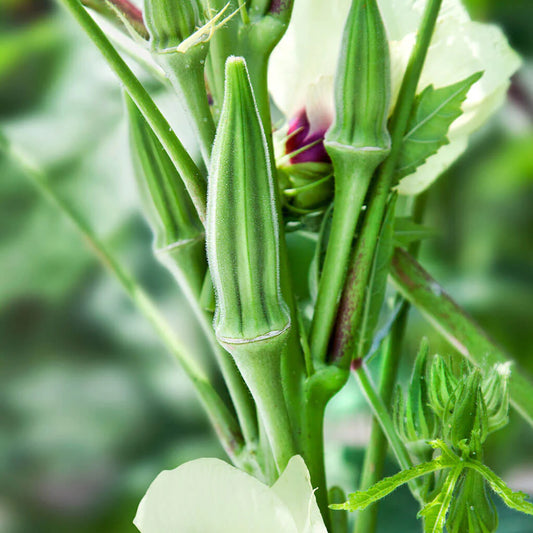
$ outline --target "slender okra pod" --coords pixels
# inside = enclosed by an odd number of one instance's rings
[[[279,236],[274,183],[265,135],[243,58],[230,57],[226,64],[226,83],[224,101],[214,146],[209,181],[207,219],[207,250],[209,265],[216,297],[215,330],[218,340],[233,356],[254,398],[274,455],[278,471],[283,470],[294,451],[290,424],[282,388],[280,370],[282,349],[287,339],[290,326],[289,310],[281,295],[280,276]]]
[[[377,167],[386,157],[390,150],[390,138],[387,128],[387,120],[390,104],[390,74],[388,40],[376,0],[353,0],[344,31],[342,46],[335,82],[335,121],[326,137],[325,145],[333,163],[335,174],[335,195],[331,233],[319,287],[316,307],[311,330],[311,349],[313,357],[319,362],[324,362],[345,278],[357,222],[371,180]]]
[[[188,193],[172,161],[131,98],[125,95],[129,121],[131,151],[139,193],[143,209],[154,233],[154,251],[158,260],[166,266],[179,281],[189,299],[199,298],[204,275],[207,267],[204,250],[204,242],[205,232]]]

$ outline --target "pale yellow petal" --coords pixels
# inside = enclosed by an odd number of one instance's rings
[[[321,516],[311,484],[308,470],[303,459],[299,456],[294,456],[290,461],[284,472],[273,486],[272,489],[280,498],[285,504],[291,513],[297,527],[298,533],[327,533],[326,529]]]
[[[342,35],[342,30],[350,5],[350,0],[296,0],[288,30],[273,52],[270,61],[268,81],[272,96],[276,104],[286,117],[291,117],[305,105],[308,87],[318,82],[321,77],[334,77]]]
[[[133,524],[143,533],[299,533],[290,512],[274,491],[254,478],[218,459],[200,459],[186,463],[171,471],[164,471],[154,480],[140,504]]]

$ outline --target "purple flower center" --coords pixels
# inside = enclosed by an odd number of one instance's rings
[[[309,147],[290,158],[292,164],[311,162],[329,162],[331,161],[324,147],[324,138],[327,128],[320,128],[313,131],[305,109],[303,109],[289,122],[288,138],[285,145],[286,153],[289,155],[307,147]]]

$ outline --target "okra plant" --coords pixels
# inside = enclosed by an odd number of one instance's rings
[[[139,285],[74,210],[55,193],[39,170],[27,168],[28,174],[77,225],[152,324],[191,381],[229,461],[201,458],[160,474],[146,492],[133,522],[142,533],[200,532],[345,533],[355,510],[355,533],[377,532],[376,503],[405,482],[419,505],[420,529],[427,533],[486,533],[498,530],[497,497],[514,510],[533,515],[533,506],[523,493],[515,492],[484,462],[484,446],[491,433],[505,427],[511,407],[533,427],[533,383],[444,291],[416,260],[421,240],[433,234],[422,222],[425,191],[466,149],[469,135],[499,108],[520,61],[498,28],[471,21],[460,0],[147,0],[141,6],[131,0],[59,0],[98,48],[121,83],[129,124],[133,167],[144,214],[154,233],[153,254],[174,276],[202,328],[226,388],[221,394]],[[324,421],[327,403],[342,390],[354,375],[374,414],[374,423],[356,493],[346,496],[340,487],[329,487],[324,455]],[[461,363],[433,353],[423,339],[405,395],[395,384],[409,307],[416,307],[463,358]],[[145,87],[127,64],[133,61],[176,95],[187,114],[198,150],[188,152]],[[288,233],[304,234],[316,244],[312,263],[294,262]],[[395,457],[399,473],[384,478],[383,467],[387,447]],[[369,359],[379,357],[379,381],[369,373]],[[18,155],[5,138],[1,150]]]

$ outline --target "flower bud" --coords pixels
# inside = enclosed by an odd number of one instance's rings
[[[151,39],[151,45],[154,50],[159,51],[172,48],[176,48],[184,41],[195,32],[201,21],[200,16],[200,7],[197,0],[182,0],[178,1],[158,0],[145,0],[144,5],[144,13],[145,23],[149,31]]]
[[[404,441],[411,443],[411,451],[425,460],[431,449],[427,441],[434,438],[437,422],[434,414],[429,405],[428,390],[426,379],[426,372],[428,349],[427,339],[423,339],[416,360],[409,386],[405,408],[401,392],[397,394],[395,408],[395,420],[397,428]]]
[[[427,359],[429,347],[426,339],[423,338],[415,363],[410,383],[406,405],[407,426],[410,433],[416,435],[420,438],[428,440],[434,438],[434,431],[436,423],[434,415],[429,405],[428,398],[428,389],[426,379],[426,373]]]
[[[487,411],[481,388],[481,372],[475,368],[466,376],[462,378],[448,402],[443,421],[445,438],[456,448],[468,453],[475,455],[480,453],[480,447],[487,437]]]

